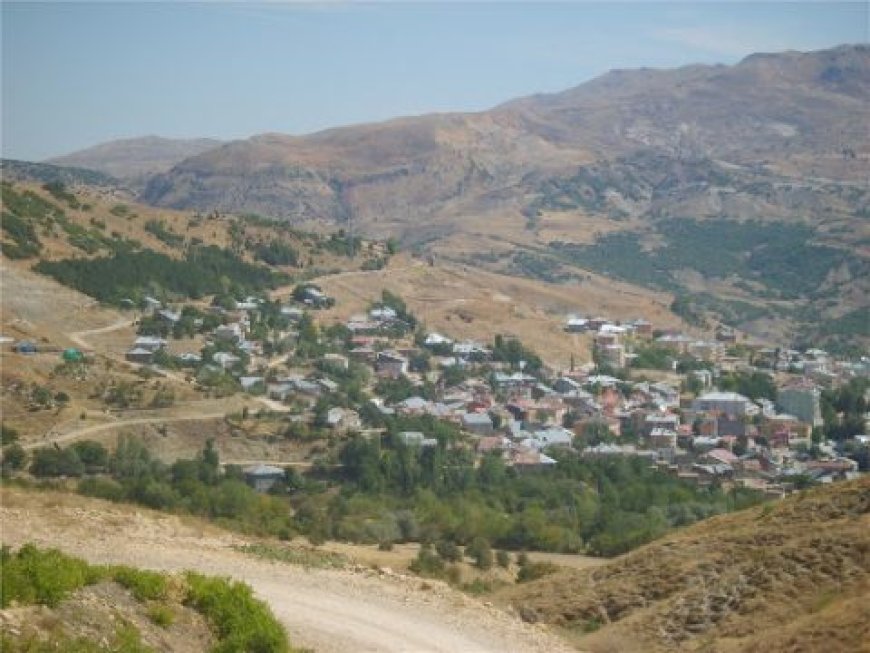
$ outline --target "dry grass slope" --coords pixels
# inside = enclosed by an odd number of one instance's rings
[[[526,618],[559,625],[571,630],[581,648],[595,653],[609,651],[820,651],[867,651],[870,636],[870,478],[865,478],[849,483],[822,488],[788,498],[781,502],[706,521],[597,568],[570,572],[506,590],[501,598],[515,605]]]

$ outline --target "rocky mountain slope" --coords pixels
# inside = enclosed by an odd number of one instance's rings
[[[591,651],[819,651],[866,651],[870,633],[870,478],[796,494],[782,502],[704,521],[597,568],[568,572],[507,589],[502,598],[514,605],[527,620],[558,624],[573,632],[581,649]]]
[[[111,141],[65,155],[52,158],[45,163],[91,169],[119,178],[135,179],[169,170],[172,166],[189,157],[197,155],[221,145],[221,141],[206,138],[190,139],[170,139],[153,136]]]
[[[826,208],[849,211],[868,203],[865,175],[870,142],[866,128],[866,108],[870,93],[870,47],[846,46],[821,52],[753,55],[735,66],[691,66],[674,70],[615,71],[565,92],[519,99],[483,113],[431,115],[331,130],[303,137],[267,135],[228,144],[182,161],[169,172],[152,180],[144,194],[146,201],[162,206],[256,212],[287,218],[353,222],[368,229],[413,227],[434,216],[447,222],[451,214],[540,209],[548,184],[585,171],[601,196],[587,210],[643,214],[655,211],[678,214],[692,196],[703,195],[706,213],[739,219],[766,212],[772,204],[778,216],[811,199],[803,213]],[[771,185],[798,177],[798,188],[772,191]]]

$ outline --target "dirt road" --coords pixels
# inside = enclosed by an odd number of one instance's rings
[[[541,627],[527,625],[505,612],[434,582],[426,590],[419,579],[364,570],[308,570],[287,564],[268,562],[236,551],[232,547],[246,542],[243,538],[195,521],[71,495],[27,492],[6,487],[0,491],[0,519],[3,543],[15,546],[27,542],[56,547],[94,563],[121,563],[168,571],[192,569],[210,574],[229,576],[246,582],[268,603],[289,632],[293,643],[327,653],[353,651],[462,653],[470,652],[560,652],[573,650]]]

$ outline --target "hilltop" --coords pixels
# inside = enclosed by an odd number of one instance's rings
[[[221,145],[221,141],[207,138],[187,139],[170,139],[151,135],[143,137],[111,141],[49,159],[44,163],[62,166],[69,166],[94,170],[116,178],[137,179],[166,171],[179,162],[189,157],[197,155]]]
[[[703,521],[594,569],[570,571],[506,590],[500,597],[514,606],[529,620],[559,625],[572,632],[580,649],[591,651],[758,651],[867,650],[870,619],[870,480],[866,479],[817,489],[786,498],[781,502]]]

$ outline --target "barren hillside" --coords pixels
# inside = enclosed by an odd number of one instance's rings
[[[795,495],[778,503],[707,520],[594,569],[574,571],[506,590],[501,598],[518,608],[529,620],[557,624],[573,633],[579,647],[593,652],[616,651],[867,651],[870,635],[870,482],[867,478]]]

